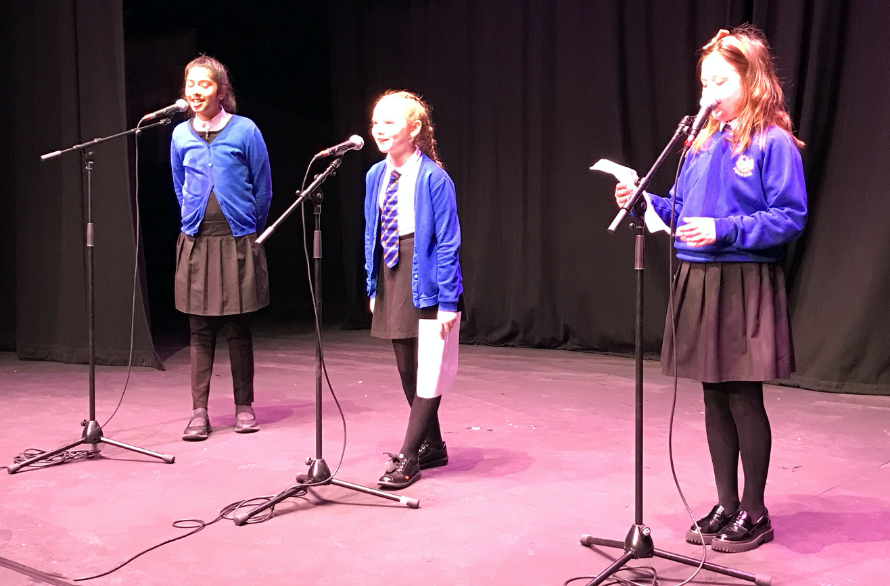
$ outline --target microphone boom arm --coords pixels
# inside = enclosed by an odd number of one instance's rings
[[[291,213],[307,199],[311,197],[323,182],[336,171],[342,162],[342,157],[338,156],[330,162],[328,166],[322,173],[315,177],[314,181],[305,189],[297,192],[297,198],[280,217],[259,236],[255,242],[260,245],[270,236]]]
[[[45,161],[73,151],[85,149],[119,137],[138,133],[154,126],[167,125],[171,123],[171,118],[166,118],[144,126],[138,125],[134,128],[115,134],[100,138],[96,138],[86,142],[72,146],[63,150],[58,150],[40,156],[41,161]]]
[[[638,183],[636,189],[621,208],[608,229],[609,234],[613,234],[629,213],[639,202],[642,197],[652,178],[675,145],[683,135],[688,134],[692,120],[692,116],[685,116],[679,124],[672,138],[648,172]]]

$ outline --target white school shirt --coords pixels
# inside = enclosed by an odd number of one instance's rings
[[[199,133],[206,133],[219,131],[227,124],[232,117],[232,115],[228,113],[220,106],[219,112],[212,118],[206,122],[195,116],[192,122],[194,130]]]
[[[400,174],[397,191],[398,231],[400,237],[415,233],[415,193],[417,177],[422,159],[420,150],[416,149],[413,155],[400,167],[395,167],[388,156],[385,171],[378,196],[378,207],[383,210],[387,190],[393,170],[398,170]]]

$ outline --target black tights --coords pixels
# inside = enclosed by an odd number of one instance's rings
[[[763,386],[762,382],[733,381],[720,383],[702,383],[704,392],[706,432],[716,481],[719,503],[729,511],[735,511],[740,507],[757,520],[765,510],[764,496],[771,450],[771,430],[763,399]],[[741,502],[738,491],[738,463],[740,455],[745,479]]]
[[[224,331],[228,342],[234,391],[235,405],[251,405],[254,399],[254,360],[251,327],[251,314],[240,314],[221,316],[204,316],[189,314],[191,335],[190,340],[191,378],[193,402],[193,408],[207,408],[217,335],[220,331]]]
[[[409,457],[417,458],[417,451],[424,440],[438,446],[442,441],[441,431],[437,413],[438,408],[441,398],[427,399],[416,397],[417,382],[418,338],[392,339],[397,365],[406,399],[411,407],[409,423],[401,453]]]

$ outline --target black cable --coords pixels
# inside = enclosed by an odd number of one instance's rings
[[[29,467],[37,468],[48,467],[74,461],[92,458],[100,454],[97,450],[67,450],[54,455],[52,457],[37,461],[29,465]],[[17,464],[45,453],[47,451],[34,448],[28,448],[21,453],[14,457],[14,463]],[[1,468],[9,468],[5,466]]]
[[[675,175],[674,188],[671,200],[671,211],[670,226],[671,246],[669,246],[669,289],[668,310],[670,314],[671,333],[673,372],[673,395],[669,423],[669,432],[668,443],[669,459],[672,476],[680,498],[693,524],[698,530],[699,537],[701,538],[702,558],[699,565],[690,577],[675,586],[683,586],[693,580],[701,571],[706,560],[707,552],[707,546],[698,526],[694,515],[687,501],[679,482],[675,467],[673,455],[673,432],[678,392],[678,377],[676,339],[676,316],[674,308],[673,264],[674,256],[672,243],[675,237],[676,203],[677,192],[679,188],[679,175],[689,150],[684,148],[679,161]]]
[[[131,319],[127,373],[119,401],[113,412],[102,426],[102,428],[106,427],[116,414],[121,406],[127,390],[131,374],[133,357],[135,320],[135,313],[139,258],[141,238],[141,219],[139,201],[139,137],[141,133],[139,129],[144,120],[140,120],[136,126],[137,130],[134,134],[135,168],[135,206],[136,220],[135,249],[131,310]]]
[[[331,479],[335,477],[341,466],[344,459],[347,441],[347,429],[345,415],[328,376],[324,355],[322,333],[320,323],[319,309],[316,302],[315,288],[308,251],[305,209],[305,205],[301,203],[301,222],[303,234],[302,241],[307,270],[307,275],[312,303],[317,346],[323,373],[331,395],[338,409],[341,419],[343,430],[343,442],[339,461],[331,475]],[[316,154],[307,167],[301,187],[301,194],[304,190],[312,164],[319,158]],[[308,487],[323,484],[327,484],[328,480],[302,485]]]
[[[256,497],[232,503],[222,508],[216,518],[209,522],[198,519],[181,519],[173,522],[173,527],[180,529],[193,529],[187,533],[177,537],[166,540],[141,551],[117,566],[105,572],[90,576],[72,579],[76,582],[86,581],[106,576],[120,569],[145,554],[165,545],[185,538],[195,534],[223,519],[234,521],[233,515],[242,507],[248,507],[253,508],[264,504],[295,487],[292,486],[280,492],[276,495]],[[262,523],[273,517],[275,505],[261,514],[247,520],[248,524]],[[304,497],[308,491],[301,488],[293,497]]]
[[[141,221],[139,203],[139,144],[138,139],[141,132],[138,130],[144,120],[140,120],[137,124],[137,131],[134,136],[135,150],[135,167],[136,171],[135,182],[136,232],[136,238],[131,309],[131,320],[127,371],[125,380],[118,403],[113,412],[101,427],[106,427],[116,414],[121,406],[127,390],[132,370],[134,340],[136,295],[138,279],[138,266],[141,237]],[[28,467],[39,468],[52,466],[74,461],[93,458],[98,454],[98,450],[73,450],[61,452],[50,458],[29,464]],[[20,463],[47,452],[44,450],[33,448],[27,448],[14,458],[14,463]],[[8,469],[8,466],[0,466],[0,469]]]
[[[602,582],[602,586],[659,586],[660,583],[657,577],[657,572],[655,568],[651,566],[639,566],[635,567],[627,567],[619,569],[608,578]],[[636,572],[646,574],[646,576],[642,576],[643,579],[647,579],[644,583],[637,578],[629,579],[622,578],[618,574],[622,572]],[[568,586],[573,582],[584,580],[594,580],[598,576],[577,576],[564,581],[563,586]]]

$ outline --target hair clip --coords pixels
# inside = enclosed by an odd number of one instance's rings
[[[703,48],[704,51],[709,51],[722,39],[730,35],[729,31],[725,29],[721,29]]]

